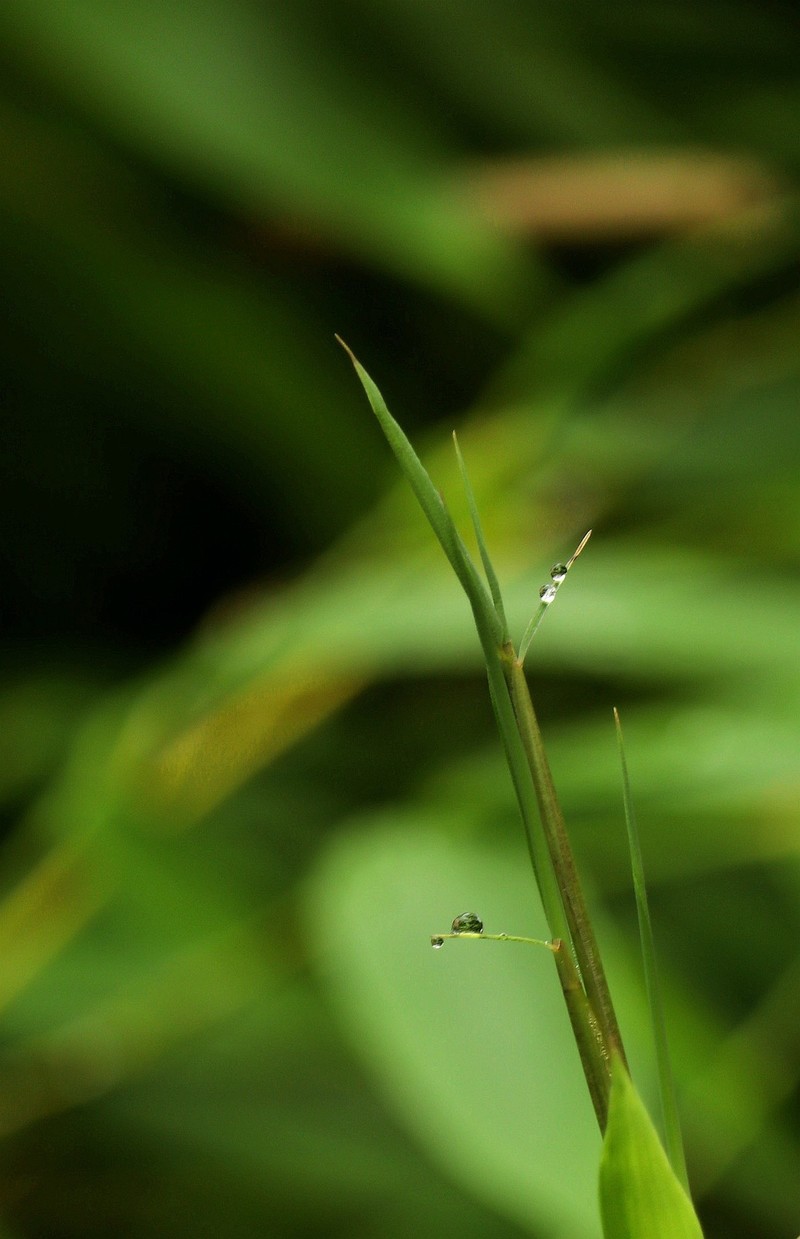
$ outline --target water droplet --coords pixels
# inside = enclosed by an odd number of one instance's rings
[[[452,921],[452,932],[458,934],[463,932],[476,933],[483,933],[483,923],[475,913],[466,913],[458,916]]]
[[[431,944],[432,948],[437,950],[442,948],[444,944],[443,938],[434,935],[431,939]]]
[[[567,566],[562,563],[555,563],[550,570],[550,575],[554,582],[561,583],[566,577],[568,570]]]
[[[539,595],[542,602],[549,605],[554,599],[556,595],[556,586],[551,583],[541,586],[539,591]]]

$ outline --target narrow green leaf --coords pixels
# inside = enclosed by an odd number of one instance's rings
[[[471,482],[455,431],[453,431],[453,444],[467,499],[472,522],[481,559],[496,611],[502,627],[503,641],[508,640],[508,627],[499,582],[487,548],[476,500]]]
[[[637,823],[633,807],[622,729],[618,711],[614,708],[614,715],[622,773],[624,805],[634,889],[638,915],[641,947],[651,1023],[655,1047],[666,1146],[672,1168],[684,1187],[688,1190],[688,1180],[674,1078],[672,1070],[657,968],[655,948]]]
[[[343,340],[337,335],[337,339],[349,356],[383,432],[424,513],[470,601],[484,649],[488,640],[491,648],[497,650],[503,644],[503,628],[487,589],[480,577],[472,560],[438,491],[402,429],[390,413],[377,386]]]
[[[547,595],[541,592],[542,601],[532,617],[526,629],[519,646],[518,660],[521,666],[524,665],[525,658],[530,645],[545,615],[570,569],[582,552],[592,534],[591,528],[584,536],[576,549],[565,565],[555,565],[551,572],[551,582],[545,587],[548,591]]]
[[[520,643],[518,657],[521,665],[524,661],[532,640],[548,608],[549,604],[543,600],[534,613],[527,627]]]
[[[691,1201],[673,1171],[646,1110],[621,1062],[617,1058],[613,1065],[609,1112],[600,1167],[600,1205],[604,1239],[702,1239],[702,1232]]]

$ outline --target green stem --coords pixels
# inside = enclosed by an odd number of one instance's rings
[[[558,941],[553,944],[556,948],[555,959],[560,982],[588,1088],[601,1133],[605,1132],[611,1083],[610,1060],[603,1035],[589,1003],[577,969],[568,948],[562,942]]]
[[[519,732],[532,775],[542,828],[559,889],[580,974],[590,1006],[598,1023],[608,1058],[616,1051],[625,1063],[624,1049],[596,938],[591,924],[573,855],[523,670],[509,642],[504,648],[503,665]]]
[[[546,841],[539,825],[539,809],[530,769],[516,721],[513,707],[497,650],[491,651],[484,646],[489,683],[490,695],[522,819],[527,847],[551,938],[569,941],[570,935],[562,901]]]
[[[544,818],[535,783],[534,767],[527,753],[523,731],[519,724],[504,672],[505,656],[483,641],[488,673],[491,698],[523,821],[531,862],[554,945],[558,943],[555,959],[560,984],[590,1095],[601,1131],[605,1132],[610,1086],[610,1040],[589,1002],[571,952],[572,934],[562,892],[559,888],[558,869],[548,845],[547,831],[538,824]],[[617,1044],[621,1045],[617,1031]]]
[[[621,1039],[594,937],[590,926],[569,845],[523,673],[510,644],[498,651],[484,625],[478,625],[486,660],[492,701],[521,811],[531,860],[552,938],[562,944],[554,959],[588,1088],[601,1131],[605,1130],[610,1082],[610,1060],[613,1047],[625,1059]],[[553,831],[548,828],[553,816],[544,807],[540,791],[542,762],[546,768],[550,790],[550,804],[556,803],[563,843],[554,856]],[[576,891],[584,915],[571,918],[577,927],[583,923],[583,948],[580,952],[569,913],[574,909]],[[533,760],[530,733],[530,718],[538,738],[539,764]],[[572,883],[565,881],[565,866],[561,861],[565,851],[571,863]],[[508,651],[518,672],[508,677]],[[596,981],[591,990],[582,969]],[[575,950],[581,972],[575,966],[570,947]],[[600,1006],[598,994],[605,992],[606,1006]],[[515,697],[520,698],[520,679],[524,693],[518,709]],[[585,949],[587,937],[593,945],[593,952]],[[527,715],[523,703],[526,699],[531,712]],[[571,900],[566,896],[565,885],[572,894]],[[594,972],[590,969],[589,960],[594,960]],[[520,720],[528,718],[528,728]],[[595,978],[599,970],[600,984]]]

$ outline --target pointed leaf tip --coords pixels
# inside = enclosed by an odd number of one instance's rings
[[[590,528],[583,537],[567,563],[566,568],[569,570],[585,548],[594,531]]]
[[[355,366],[357,362],[354,354],[348,345],[338,333],[334,333],[334,338],[347,354]]]

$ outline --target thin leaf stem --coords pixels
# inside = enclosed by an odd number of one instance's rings
[[[483,932],[463,931],[458,932],[450,931],[431,935],[431,944],[441,944],[444,940],[459,938],[498,942],[513,942],[524,943],[544,947],[552,952],[559,950],[559,945],[551,941],[547,940],[524,936],[512,935],[506,933],[492,934],[487,934]]]

